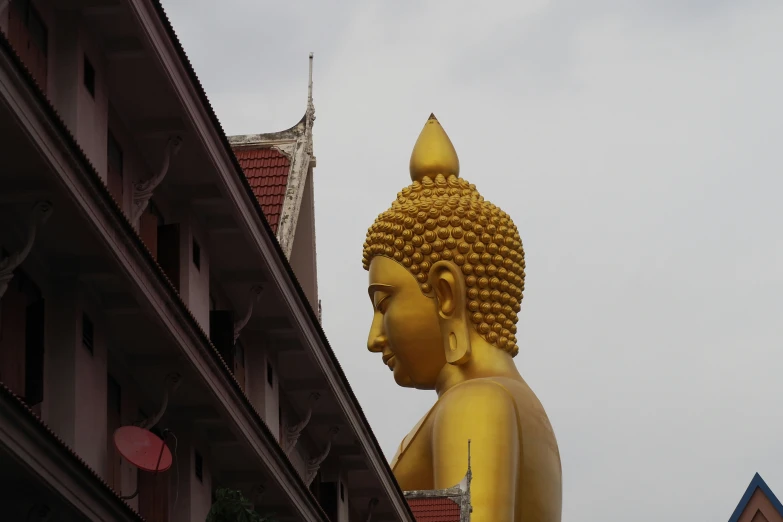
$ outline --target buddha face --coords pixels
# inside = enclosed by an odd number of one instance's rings
[[[436,300],[423,294],[420,285],[414,276],[400,264],[385,256],[375,256],[369,264],[369,294],[374,310],[373,320],[368,339],[368,350],[382,354],[382,360],[393,372],[395,380],[400,386],[422,389],[433,389],[439,373],[446,363],[438,317]]]

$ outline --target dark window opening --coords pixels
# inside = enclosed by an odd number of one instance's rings
[[[30,0],[12,0],[8,12],[8,35],[10,42],[14,47],[22,60],[40,86],[45,89],[47,81],[48,57],[48,30],[41,15],[32,4]]]
[[[244,367],[245,360],[244,349],[241,342],[236,342],[235,347],[235,352],[234,356],[235,358],[235,362]]]
[[[109,131],[107,142],[107,153],[108,167],[110,171],[118,175],[122,179],[124,166],[123,159],[123,152],[118,142],[112,133]]]
[[[88,349],[91,354],[94,352],[94,326],[91,320],[87,315],[88,314],[83,314],[82,321],[82,343],[84,347]]]
[[[165,221],[164,217],[162,213],[155,203],[151,199],[148,203],[147,211],[157,219],[157,226],[165,225]]]
[[[233,366],[233,372],[236,379],[242,389],[245,390],[245,357],[244,348],[240,340],[234,343]],[[233,331],[232,336],[233,338]]]
[[[153,201],[149,201],[146,212],[139,217],[139,231],[143,241],[155,259],[158,260],[158,228],[164,224],[164,220],[162,215]]]
[[[83,79],[84,85],[89,93],[94,99],[95,95],[95,70],[86,55],[84,58],[84,77]]]
[[[121,410],[121,388],[117,381],[109,375],[107,382],[107,403],[109,412],[120,414]]]
[[[117,490],[121,487],[121,478],[122,464],[121,457],[114,444],[113,435],[116,430],[120,428],[122,423],[121,412],[121,387],[111,375],[107,375],[107,446],[108,472],[107,480],[111,486]]]
[[[179,291],[180,287],[180,226],[176,223],[163,225],[158,227],[157,234],[157,261],[175,288]]]
[[[318,500],[321,507],[329,520],[334,521],[338,520],[338,491],[336,482],[320,482],[318,489]]]
[[[31,43],[37,47],[45,58],[48,54],[48,30],[39,12],[32,5],[28,4],[27,19],[27,25],[29,32]]]
[[[195,451],[195,474],[197,478],[200,482],[203,482],[203,461],[202,457],[198,451]]]
[[[196,240],[195,239],[193,240],[192,251],[193,263],[198,270],[200,270],[200,247]]]
[[[267,373],[267,380],[268,384],[272,387],[274,387],[274,376],[273,369],[270,362],[268,360],[266,365]]]
[[[113,197],[118,203],[122,204],[124,188],[123,177],[123,152],[118,142],[112,133],[108,131],[107,142],[107,185]]]

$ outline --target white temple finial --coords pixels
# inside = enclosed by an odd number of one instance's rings
[[[308,93],[307,109],[305,119],[305,126],[306,152],[312,156],[313,152],[312,137],[312,129],[315,119],[315,110],[313,100],[313,59],[314,53],[309,53],[309,70]]]
[[[311,52],[309,55],[309,72],[308,95],[308,108],[312,103],[312,98],[313,76],[313,61],[314,53]]]

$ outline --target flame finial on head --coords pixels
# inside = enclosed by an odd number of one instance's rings
[[[412,181],[421,181],[424,176],[435,177],[438,173],[448,178],[450,175],[459,176],[459,160],[455,149],[450,139],[434,115],[431,114],[419,136],[413,149],[410,161],[410,173]]]

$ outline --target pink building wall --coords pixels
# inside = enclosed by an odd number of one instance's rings
[[[44,400],[41,406],[41,417],[63,441],[77,452],[85,462],[108,481],[109,467],[107,450],[113,434],[107,429],[107,375],[111,374],[122,389],[122,425],[138,422],[139,396],[133,380],[111,365],[110,349],[112,338],[99,303],[95,303],[76,278],[67,273],[45,276],[41,273],[32,275],[46,297],[46,344],[44,371]],[[132,181],[148,178],[157,166],[146,166],[120,116],[110,109],[110,97],[106,80],[107,64],[99,43],[87,29],[77,11],[55,11],[35,2],[49,32],[47,95],[102,178],[107,182],[107,137],[109,129],[122,147],[124,161],[122,206],[129,215],[132,207]],[[167,207],[166,202],[156,201],[170,223],[181,223],[180,285],[182,297],[205,331],[209,332],[210,265],[209,245],[195,215]],[[176,512],[172,512],[172,521],[204,520],[211,505],[212,480],[206,445],[179,435],[177,472],[170,473],[170,491],[178,491]],[[277,439],[280,433],[279,410],[279,376],[272,351],[257,337],[254,342],[246,343],[246,387],[252,403]],[[311,172],[308,179],[291,261],[314,309],[318,308],[314,253],[314,214]],[[126,495],[136,491],[138,470],[123,460],[120,473],[120,493]],[[82,343],[82,320],[85,312],[94,324],[95,343],[91,354]],[[300,445],[292,454],[292,462],[301,475],[305,477],[308,455]],[[95,69],[95,93],[91,96],[84,84],[85,55]],[[204,459],[202,481],[195,478],[195,450],[199,449]],[[193,239],[200,245],[200,269],[193,264]],[[7,31],[7,5],[0,13],[0,29]],[[267,366],[273,368],[273,385],[267,382]],[[128,501],[137,508],[138,497]]]

